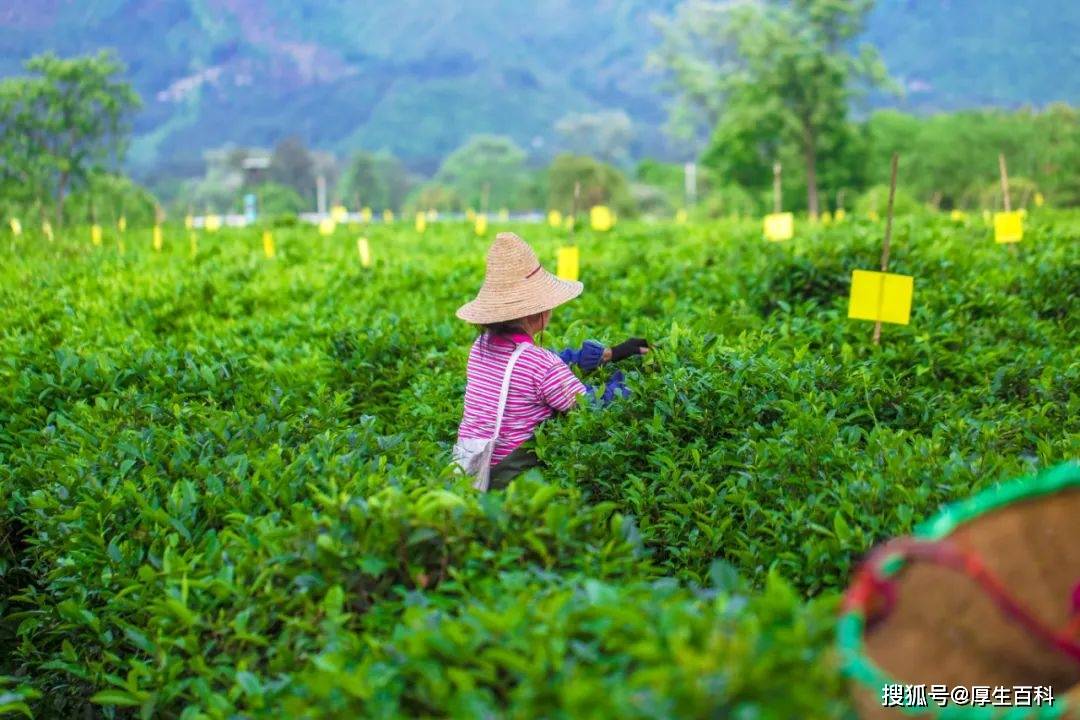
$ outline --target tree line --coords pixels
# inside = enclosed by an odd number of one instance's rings
[[[942,209],[999,206],[996,156],[1004,151],[1021,204],[1037,192],[1057,205],[1080,205],[1080,114],[1071,106],[1013,110],[985,109],[919,117],[892,110],[853,112],[873,93],[899,93],[873,47],[856,45],[873,0],[791,0],[787,2],[726,3],[715,0],[685,0],[672,17],[658,20],[661,40],[649,61],[664,76],[674,99],[670,116],[670,131],[701,149],[697,154],[697,214],[759,213],[771,207],[773,163],[781,163],[784,208],[814,214],[876,197],[887,178],[889,155],[899,151],[905,164],[901,192],[911,206],[928,205]],[[0,198],[7,212],[54,222],[93,222],[123,215],[134,221],[148,221],[166,205],[174,212],[242,211],[246,196],[254,196],[264,214],[286,214],[315,209],[321,191],[325,202],[399,212],[417,209],[497,211],[612,205],[622,215],[667,215],[685,206],[683,165],[646,159],[634,164],[625,150],[633,127],[624,112],[570,115],[558,124],[567,151],[543,165],[508,137],[485,135],[471,137],[426,178],[386,152],[357,151],[345,160],[306,147],[298,137],[284,137],[273,149],[225,148],[208,154],[205,177],[157,183],[160,200],[122,175],[122,162],[140,101],[114,55],[104,53],[65,60],[48,53],[28,60],[25,75],[0,80]]]

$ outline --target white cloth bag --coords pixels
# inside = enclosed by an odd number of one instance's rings
[[[501,387],[493,437],[489,439],[459,439],[453,449],[453,460],[461,468],[464,473],[475,478],[474,488],[483,492],[488,491],[490,480],[491,458],[499,436],[509,388],[512,371],[519,357],[528,345],[523,343],[517,345],[510,358],[506,369]]]

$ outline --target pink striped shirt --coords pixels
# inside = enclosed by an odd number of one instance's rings
[[[488,439],[493,435],[501,386],[507,365],[517,342],[528,343],[513,369],[499,438],[492,455],[492,465],[496,464],[531,437],[539,424],[556,413],[570,410],[576,403],[578,395],[587,392],[585,387],[557,354],[535,346],[527,335],[514,335],[512,340],[485,335],[475,341],[469,355],[463,417],[459,429],[459,439]]]

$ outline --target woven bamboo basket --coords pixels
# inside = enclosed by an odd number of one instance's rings
[[[966,718],[1080,718],[1080,463],[1066,463],[1042,474],[1007,482],[947,508],[917,528],[911,537],[888,542],[868,555],[845,596],[837,633],[844,673],[852,680],[854,697],[860,716],[867,719],[913,717]],[[938,695],[924,704],[910,696],[901,707],[886,706],[886,686],[939,687]],[[977,687],[1007,689],[1010,705],[976,704],[971,691]],[[1017,688],[1050,688],[1054,701],[1028,704],[1025,690],[1013,695]],[[953,702],[952,691],[959,686],[969,689],[968,702]],[[937,702],[943,685],[951,696],[943,706]],[[1011,705],[1018,697],[1023,706]]]

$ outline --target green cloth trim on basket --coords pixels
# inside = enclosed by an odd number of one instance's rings
[[[951,503],[915,528],[913,535],[921,539],[939,540],[949,535],[960,525],[993,510],[1016,501],[1036,497],[1080,485],[1080,462],[1070,461],[1038,474],[1026,476],[988,488],[965,500]],[[837,625],[837,644],[841,661],[841,672],[853,680],[880,693],[882,686],[896,683],[866,655],[864,639],[865,618],[861,608],[842,613]],[[897,707],[902,714],[910,716],[936,717],[945,720],[1054,720],[1063,716],[1070,705],[1066,700],[1055,698],[1054,705],[1049,707],[1019,707],[1007,709],[998,707]],[[896,574],[903,565],[903,558],[897,556],[884,563],[883,570],[888,577]]]

